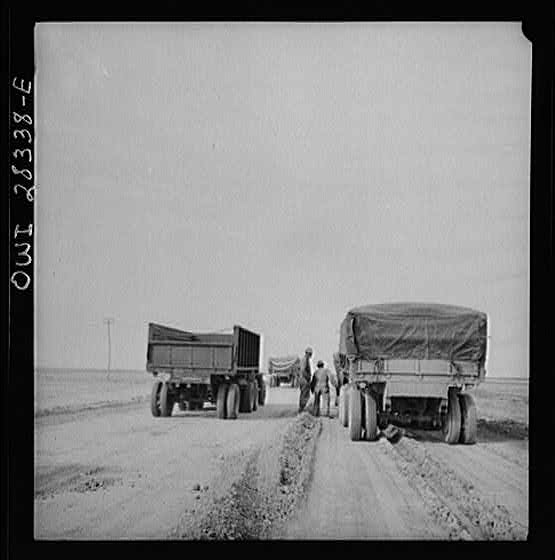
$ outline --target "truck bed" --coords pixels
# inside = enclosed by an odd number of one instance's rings
[[[154,373],[166,372],[178,375],[188,375],[196,377],[204,377],[212,375],[234,375],[239,371],[258,369],[259,335],[235,325],[230,334],[212,333],[196,333],[177,329],[149,322],[147,357],[147,371]]]
[[[354,369],[351,373],[351,381],[365,381],[369,383],[387,383],[389,394],[400,396],[440,396],[444,394],[448,386],[457,385],[471,388],[479,384],[485,377],[485,368],[477,362],[440,360],[393,359],[389,360],[376,360],[372,361],[361,359],[354,363]]]

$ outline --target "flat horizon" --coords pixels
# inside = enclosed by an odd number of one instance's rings
[[[88,368],[66,367],[36,366],[35,367],[35,372],[40,371],[62,371],[91,372],[107,372],[107,368]],[[486,374],[486,380],[491,379],[506,380],[504,379],[515,380],[524,380],[529,381],[529,376],[498,376]],[[145,370],[137,368],[113,368],[109,370],[111,373],[118,372],[143,372],[151,374]],[[265,370],[261,373],[267,373]]]

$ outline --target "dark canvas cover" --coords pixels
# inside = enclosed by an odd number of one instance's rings
[[[177,341],[175,342],[184,341],[191,341],[195,338],[193,333],[153,323],[149,323],[149,339],[152,341]]]
[[[470,361],[483,363],[486,355],[487,335],[487,314],[468,308],[441,304],[419,303],[386,303],[359,307],[351,309],[341,324],[339,354],[351,355],[370,360],[378,358],[389,359],[441,359],[455,361]]]
[[[182,342],[186,343],[199,342],[204,342],[218,344],[231,344],[233,337],[232,330],[229,334],[215,333],[196,333],[182,330],[154,323],[149,323],[149,342],[155,343],[172,342]]]
[[[290,356],[278,357],[269,357],[269,363],[272,367],[273,371],[279,372],[280,371],[286,371],[294,367],[296,368],[300,367],[300,359],[298,356],[288,355]]]

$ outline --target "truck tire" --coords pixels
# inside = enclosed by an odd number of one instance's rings
[[[163,417],[167,417],[171,416],[174,402],[170,393],[169,386],[168,382],[163,382],[160,392],[160,415]]]
[[[226,409],[227,415],[225,416],[229,419],[235,419],[238,417],[240,396],[239,386],[235,383],[232,383],[229,387],[227,392],[226,403]]]
[[[278,377],[280,376],[276,376],[276,386],[279,387],[281,382],[280,378]]]
[[[156,380],[153,385],[151,396],[151,412],[154,417],[160,417],[160,394],[162,383],[160,380]]]
[[[443,424],[443,429],[444,441],[450,444],[454,444],[459,441],[461,424],[461,413],[458,396],[457,396],[456,392],[449,390],[448,397],[448,411]]]
[[[477,412],[475,402],[473,398],[470,394],[463,393],[459,395],[459,403],[461,411],[461,425],[459,442],[463,444],[472,444],[476,443],[477,437]]]
[[[250,396],[250,389],[248,384],[239,386],[240,391],[239,408],[239,412],[245,413],[250,412],[249,408]]]
[[[368,441],[375,441],[378,435],[377,414],[377,405],[373,396],[369,393],[364,393],[364,417],[365,439]]]
[[[228,388],[228,384],[223,383],[219,385],[217,394],[216,407],[217,417],[220,419],[226,419],[226,404]]]
[[[340,389],[339,396],[339,406],[338,417],[340,422],[342,426],[347,427],[348,425],[348,411],[349,409],[348,404],[349,400],[348,387],[347,385],[342,385]]]
[[[253,393],[254,391],[253,398],[253,411],[256,411],[258,408],[259,393],[259,389],[258,382],[255,380],[253,383]]]
[[[249,404],[249,408],[248,413],[252,412],[257,409],[255,408],[256,394],[256,388],[254,382],[249,382],[248,385]]]
[[[189,407],[186,402],[182,401],[179,401],[178,404],[180,411],[186,411]]]
[[[360,441],[362,434],[362,397],[361,393],[357,387],[352,387],[348,393],[349,400],[348,409],[348,413],[349,433],[351,441]]]
[[[266,385],[264,381],[261,381],[260,390],[259,389],[258,399],[258,403],[261,407],[265,405],[266,397]]]

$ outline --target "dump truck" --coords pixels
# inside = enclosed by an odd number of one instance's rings
[[[486,373],[488,333],[488,317],[486,313],[463,307],[442,304],[402,303],[385,303],[358,307],[348,311],[340,327],[339,352],[333,357],[340,382],[339,405],[339,421],[348,428],[351,441],[377,439],[380,430],[389,424],[441,430],[444,442],[470,444],[477,442],[477,410],[471,391],[484,380]]]
[[[298,356],[290,355],[289,356],[279,357],[270,357],[268,360],[268,372],[270,375],[272,385],[279,386],[282,382],[289,383],[294,387],[298,385],[298,381],[300,370],[300,359]]]
[[[170,417],[176,404],[183,410],[200,410],[208,402],[216,405],[217,417],[221,419],[236,419],[239,412],[250,413],[265,404],[266,389],[262,374],[259,369],[260,335],[239,326],[234,326],[232,331],[227,333],[195,333],[153,323],[148,323],[147,372],[152,373],[155,379],[152,390],[150,407],[153,417]]]

